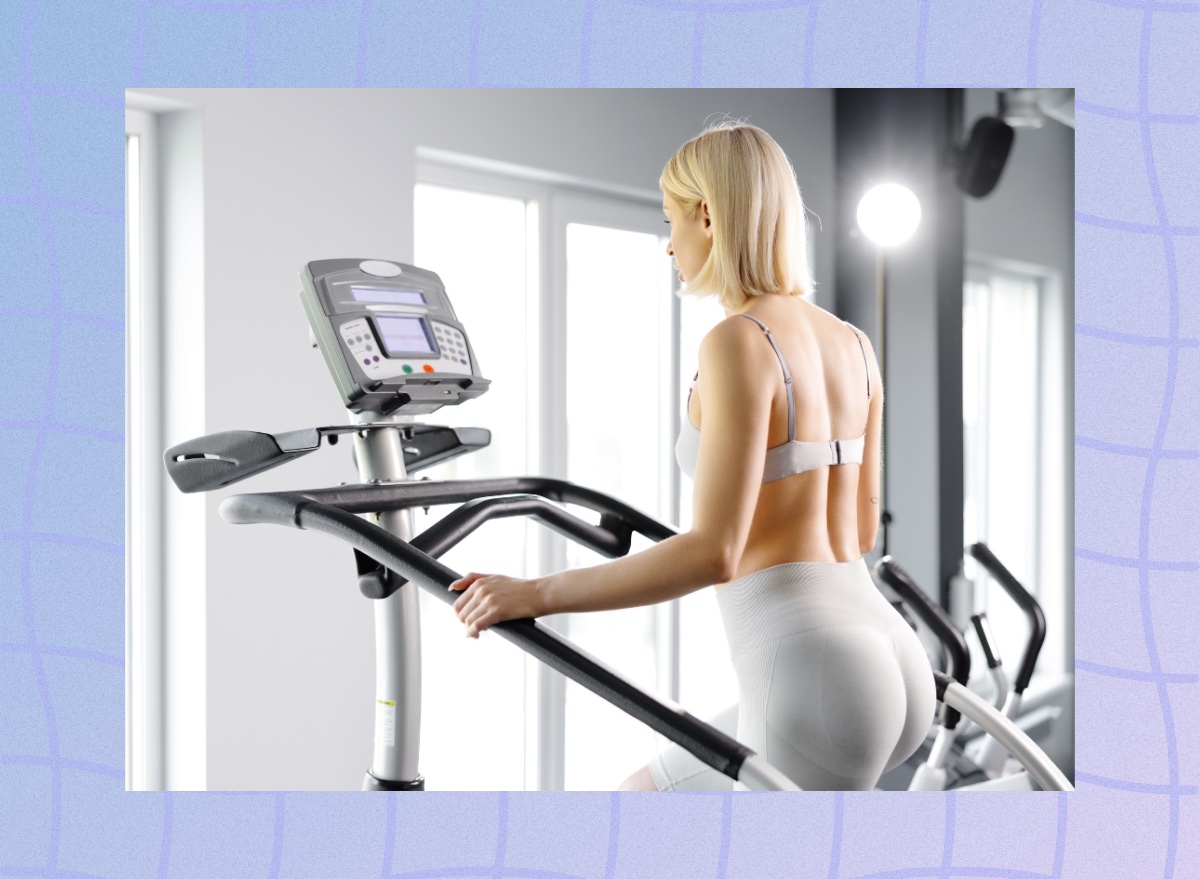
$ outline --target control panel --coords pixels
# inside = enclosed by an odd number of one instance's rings
[[[375,259],[336,259],[309,262],[301,272],[301,296],[316,344],[320,348],[347,408],[356,412],[376,412],[382,414],[426,414],[483,394],[490,383],[481,374],[466,331],[458,320],[440,278],[430,271],[402,263]]]

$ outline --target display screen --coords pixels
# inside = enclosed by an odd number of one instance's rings
[[[427,303],[423,294],[419,291],[369,287],[350,285],[350,292],[355,301],[364,302],[411,305],[422,305]]]
[[[433,354],[435,350],[428,326],[423,319],[415,317],[375,316],[374,320],[381,338],[381,342],[388,356],[399,356],[415,354]]]

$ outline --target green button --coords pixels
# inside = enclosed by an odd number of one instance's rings
[[[404,364],[402,367],[403,371],[407,374],[411,374],[413,372],[413,368],[408,364]]]

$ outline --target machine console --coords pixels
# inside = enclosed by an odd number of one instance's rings
[[[486,391],[490,382],[482,376],[466,331],[458,320],[440,278],[434,272],[398,262],[373,259],[336,259],[309,262],[301,273],[301,298],[315,338],[347,408],[362,413],[420,415],[479,396]]]

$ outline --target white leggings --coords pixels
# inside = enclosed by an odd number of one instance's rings
[[[914,632],[876,588],[862,558],[848,563],[789,562],[751,574],[716,591],[738,683],[739,702],[709,721],[748,746],[806,790],[871,790],[884,772],[907,759],[923,741],[931,725],[936,704],[932,671],[924,649]],[[650,771],[659,790],[720,790],[745,789],[678,746],[670,745],[650,763]]]

